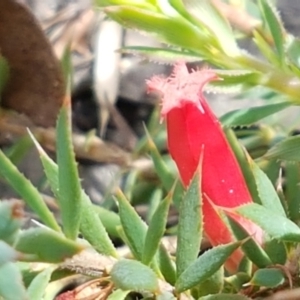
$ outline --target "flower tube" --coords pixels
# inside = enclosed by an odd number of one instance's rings
[[[225,136],[220,123],[208,105],[202,93],[203,87],[208,82],[219,78],[213,70],[207,69],[189,72],[185,64],[181,62],[176,64],[170,77],[166,78],[155,76],[147,82],[148,90],[160,92],[162,100],[161,117],[166,120],[168,139],[168,146],[170,154],[177,166],[182,181],[185,187],[188,186],[198,168],[199,160],[202,152],[202,187],[204,231],[212,245],[227,244],[235,239],[215,207],[234,208],[253,201],[252,200],[237,160]],[[262,244],[263,232],[259,227],[250,221],[229,213],[258,243]],[[228,261],[226,266],[228,270],[235,271],[243,255],[241,250],[237,250]]]

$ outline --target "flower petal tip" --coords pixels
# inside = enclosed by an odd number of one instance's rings
[[[185,63],[179,60],[174,66],[172,74],[167,78],[160,76],[154,76],[149,80],[146,81],[147,85],[147,91],[150,92],[156,91],[162,94],[162,108],[161,113],[162,119],[172,109],[176,107],[181,107],[184,103],[188,102],[192,102],[201,110],[202,91],[205,84],[211,81],[220,79],[214,70],[206,68],[199,70],[193,70],[189,73],[188,69]]]

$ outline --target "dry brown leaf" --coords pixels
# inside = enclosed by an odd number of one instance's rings
[[[75,7],[79,5],[70,5],[63,9],[50,19],[43,21],[42,26],[45,31],[49,32],[48,36],[51,43],[52,44],[57,57],[61,57],[63,54],[68,45],[72,51],[76,51],[82,55],[86,58],[91,58],[92,54],[90,50],[89,41],[93,26],[96,20],[96,16],[95,12],[91,9],[79,9]]]
[[[52,51],[51,47],[38,23],[29,11],[22,5],[13,0],[0,0],[0,53],[7,59],[10,69],[10,78],[3,92],[2,99],[2,106],[12,109],[20,113],[25,114],[37,125],[47,127],[55,125],[57,115],[63,100],[64,92],[64,84],[61,69],[58,61]]]

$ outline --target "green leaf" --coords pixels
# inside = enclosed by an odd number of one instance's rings
[[[83,246],[68,239],[67,239],[61,234],[49,229],[45,228],[33,228],[31,229],[25,230],[20,234],[15,249],[21,252],[35,255],[37,261],[56,263],[64,261],[67,258],[69,258],[80,252],[84,249]]]
[[[164,193],[162,189],[163,188],[157,187],[159,188],[154,189],[150,196],[150,198],[147,202],[149,205],[147,212],[147,217],[146,219],[148,224],[150,223],[153,216],[155,212],[159,206],[163,198]]]
[[[141,30],[151,34],[163,40],[168,43],[193,51],[200,55],[209,55],[209,52],[206,46],[211,42],[211,38],[207,37],[207,35],[199,30],[192,24],[191,24],[179,15],[171,17],[152,11],[147,10],[132,6],[122,5],[124,6],[111,6],[104,9],[104,10],[111,18],[128,28],[132,28]]]
[[[0,254],[1,252],[0,261],[0,267],[4,264],[8,262],[13,261],[17,259],[19,255],[18,254],[13,248],[3,241],[0,240]]]
[[[248,239],[247,241],[243,243],[241,247],[243,251],[246,255],[257,267],[262,268],[272,265],[272,262],[268,255],[264,250],[264,249],[257,244],[253,239]],[[237,239],[241,241],[244,240],[249,237],[249,235],[245,229],[229,215],[227,215],[230,227],[232,230],[234,235]]]
[[[62,55],[61,61],[61,65],[65,82],[66,90],[66,94],[68,94],[72,89],[72,74],[74,74],[74,72],[72,62],[72,57],[70,41],[67,41],[68,43],[64,50],[63,57]]]
[[[6,59],[0,54],[0,101],[1,99],[1,95],[6,84],[9,78],[9,65]]]
[[[245,89],[258,84],[261,80],[262,74],[253,71],[245,70],[215,70],[217,75],[222,79],[208,83],[205,87],[205,91],[215,93],[231,93],[244,91]]]
[[[32,133],[28,128],[28,131],[29,135],[35,146],[39,154],[40,159],[43,166],[43,170],[49,182],[50,188],[57,200],[59,196],[58,170],[58,167],[56,163],[51,159],[41,146]]]
[[[5,155],[9,158],[12,163],[16,165],[20,162],[31,148],[32,148],[33,144],[29,136],[23,136],[13,145],[7,150],[9,151],[5,151]]]
[[[100,206],[96,205],[93,206],[93,207],[100,219],[108,234],[113,237],[119,237],[117,229],[117,227],[121,226],[120,218],[118,214],[114,212]]]
[[[143,253],[144,247],[144,243],[147,231],[147,226],[133,208],[120,190],[116,191],[116,198],[118,202],[119,206],[119,214],[122,226],[127,239],[128,245],[136,259],[142,260]]]
[[[99,211],[104,212],[99,207],[93,206],[89,198],[83,190],[81,190],[81,206],[82,204],[81,213],[81,217],[80,230],[84,238],[100,253],[106,255],[116,256],[116,252],[114,247],[98,215]],[[42,148],[31,133],[29,133],[36,146],[39,153],[42,164],[47,178],[50,184],[51,189],[56,197],[58,197],[58,191],[59,187],[58,178],[58,167],[56,163],[52,160]]]
[[[244,148],[241,147],[241,145],[235,135],[233,131],[229,128],[224,127],[224,132],[226,136],[226,138],[230,145],[238,161],[240,167],[242,171],[246,183],[250,193],[254,202],[261,204],[261,200],[259,196],[257,188],[256,183],[252,170],[250,166],[252,160],[251,159],[249,155]]]
[[[287,249],[284,243],[280,241],[274,239],[267,241],[264,245],[264,249],[274,264],[284,265],[286,263],[287,259]]]
[[[8,262],[0,267],[0,298],[4,300],[28,300],[27,294],[25,288],[23,284],[21,275],[20,271],[15,263]]]
[[[131,292],[129,290],[125,291],[121,290],[122,289],[118,289],[114,291],[107,297],[107,300],[122,300],[126,299],[127,295]]]
[[[62,222],[63,226],[63,230],[66,236],[74,241],[77,237],[80,225],[81,211],[81,192],[77,167],[72,142],[71,121],[70,100],[67,96],[63,105],[60,111],[57,124],[57,153],[58,175],[59,188],[58,197]]]
[[[261,269],[256,271],[253,276],[251,280],[251,284],[253,285],[270,288],[274,288],[277,287],[285,282],[285,277],[281,270],[276,268],[270,268],[266,269]]]
[[[154,214],[150,222],[147,232],[145,240],[142,258],[142,262],[147,265],[151,262],[159,247],[159,245],[164,234],[167,222],[168,213],[172,198],[170,193],[160,204]]]
[[[107,232],[101,221],[95,208],[91,202],[90,198],[86,195],[83,190],[81,195],[82,201],[82,210],[81,217],[80,230],[84,238],[93,246],[95,250],[102,254],[109,256],[117,257],[118,256],[115,248],[107,233]]]
[[[282,110],[292,105],[288,102],[282,102],[280,103],[270,104],[262,106],[236,110],[229,112],[222,116],[220,120],[224,126],[240,126],[251,125],[261,120],[262,119]]]
[[[282,141],[278,143],[269,150],[264,156],[264,158],[269,159],[277,159],[291,161],[300,161],[300,150],[299,152],[300,146],[300,136],[291,136],[293,137],[288,137],[286,138]]]
[[[158,262],[159,268],[166,281],[173,286],[175,285],[176,279],[176,274],[175,265],[172,260],[169,253],[163,244],[161,244],[159,248],[158,255]]]
[[[154,142],[146,128],[145,129],[147,137],[148,148],[153,162],[156,173],[161,181],[163,186],[167,192],[174,188],[174,183],[176,179],[174,175],[170,170],[170,169],[163,159]],[[175,190],[173,194],[174,196],[173,201],[176,206],[180,203],[180,199],[181,199],[183,192],[183,188],[179,181],[176,185]]]
[[[256,45],[260,51],[271,64],[276,66],[277,64],[278,66],[278,60],[277,53],[274,52],[274,50],[269,44],[265,37],[262,36],[258,31],[259,30],[254,30],[253,33],[253,40]]]
[[[236,242],[225,245],[221,245],[213,248],[205,252],[182,273],[177,280],[175,286],[178,293],[185,291],[203,282],[212,276],[216,272],[217,272],[235,250],[241,245],[240,242]]]
[[[214,295],[210,295],[203,297],[202,297],[197,300],[251,300],[251,299],[243,295],[231,294],[216,294]]]
[[[9,201],[0,201],[0,240],[2,240],[10,244],[14,244],[14,242],[17,237],[18,232],[23,222],[22,217],[23,219],[23,204],[21,201],[15,200],[11,200]]]
[[[300,167],[299,163],[291,163],[287,162],[285,165],[284,169],[285,183],[285,196],[289,218],[296,223],[299,224],[300,218],[300,184],[299,186],[300,178]]]
[[[198,255],[200,249],[200,245],[202,237],[202,222],[203,224],[202,215],[202,194],[201,190],[202,174],[201,175],[202,169],[202,157],[201,157],[199,166],[195,173],[194,177],[183,199],[181,200],[179,210],[178,230],[177,239],[176,261],[177,271],[177,278],[195,261]]]
[[[48,268],[44,270],[37,275],[35,277],[30,284],[27,290],[28,294],[30,300],[39,300],[44,299],[43,297],[46,289],[49,283],[52,273],[55,269],[52,267],[48,267]]]
[[[26,203],[40,218],[45,224],[56,231],[60,231],[60,228],[57,223],[52,213],[45,204],[43,199],[39,192],[25,176],[21,173],[18,170],[4,154],[0,149],[0,164],[1,166],[0,171],[0,175],[3,176],[13,189],[23,198]]]
[[[158,292],[158,281],[156,276],[154,272],[148,267],[137,261],[126,259],[122,259],[117,262],[113,267],[110,274],[112,280],[117,288],[124,290],[134,291],[139,292],[143,291]]]
[[[180,60],[184,60],[186,62],[193,62],[197,61],[198,62],[203,59],[198,55],[192,52],[179,50],[175,50],[170,48],[157,48],[153,47],[133,46],[128,46],[124,47],[120,50],[121,53],[137,55],[150,61],[166,64],[172,64],[176,61]]]
[[[224,269],[222,266],[220,269],[209,278],[203,282],[199,284],[196,288],[193,289],[193,296],[196,291],[196,297],[193,298],[198,299],[202,296],[203,296],[211,294],[216,294],[220,293],[223,289],[224,285]]]
[[[231,288],[237,292],[244,288],[245,284],[249,283],[250,280],[252,275],[252,268],[253,270],[252,264],[250,264],[250,268],[248,270],[248,266],[246,266],[247,272],[243,271],[240,271],[230,276],[227,276],[225,280],[227,284],[231,286]],[[247,258],[243,258],[242,262],[241,263],[246,265],[249,261]],[[241,269],[240,266],[239,269]],[[248,275],[251,274],[251,276]]]
[[[251,204],[246,204],[234,209],[235,212],[244,217],[251,220],[258,225],[272,237],[282,241],[299,242],[300,240],[300,230],[298,226],[287,218],[274,213],[269,209],[255,203],[249,203]]]
[[[271,4],[269,0],[260,0],[258,1],[260,9],[264,17],[264,20],[267,24],[269,28],[272,35],[279,58],[282,65],[284,64],[285,55],[284,51],[284,47],[285,41],[284,34],[285,34],[281,19],[280,18],[278,13],[277,12],[275,7]]]
[[[295,64],[296,67],[300,68],[300,40],[299,38],[291,37],[292,41],[288,44],[286,51],[288,57],[293,64]]]
[[[256,183],[261,202],[264,207],[268,209],[274,213],[282,216],[285,217],[286,215],[281,203],[280,199],[272,183],[265,173],[253,162],[252,161],[251,165]]]
[[[145,130],[147,138],[148,149],[150,153],[156,172],[164,187],[167,191],[170,191],[174,185],[175,179],[174,175],[170,171],[167,165],[164,161],[154,142],[147,129],[146,127]]]
[[[209,0],[181,0],[189,13],[197,20],[206,25],[215,37],[219,45],[219,49],[223,51],[227,56],[233,57],[239,55],[240,51],[238,47],[232,30],[228,22]],[[178,0],[175,0],[171,3],[178,2]]]

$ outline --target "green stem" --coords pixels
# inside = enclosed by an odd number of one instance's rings
[[[241,65],[239,66],[244,68],[253,70],[258,71],[265,75],[264,79],[259,84],[263,85],[272,89],[293,99],[295,104],[300,104],[300,82],[299,78],[290,74],[285,71],[280,69],[276,69],[272,66],[249,55],[243,55],[234,59]]]

